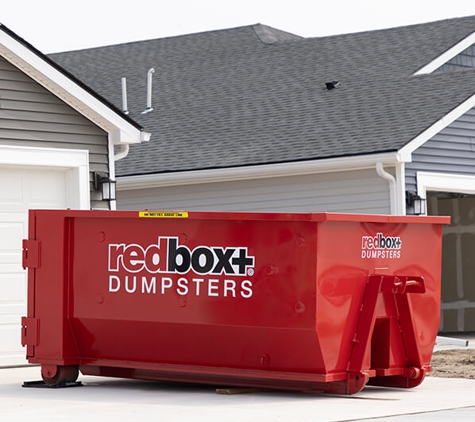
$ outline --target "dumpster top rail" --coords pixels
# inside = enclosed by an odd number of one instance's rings
[[[99,210],[93,213],[87,210],[65,210],[63,216],[70,217],[99,218],[102,212],[105,218],[176,218],[224,220],[245,220],[300,221],[323,222],[327,221],[375,223],[409,223],[432,224],[450,224],[450,217],[446,216],[412,216],[373,214],[357,214],[322,212],[298,213],[270,212],[235,212],[201,211],[165,210],[110,211],[106,210]],[[57,212],[57,210],[40,210],[43,212]]]

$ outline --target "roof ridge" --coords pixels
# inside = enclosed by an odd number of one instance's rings
[[[259,23],[251,26],[254,31],[261,41],[265,44],[272,44],[280,42],[291,40],[303,39],[304,37],[297,35]]]
[[[262,41],[269,44],[286,39],[302,39],[303,37],[279,30],[266,25],[258,24],[253,24],[247,25],[233,27],[207,30],[169,36],[135,40],[92,47],[79,48],[79,49],[49,53],[48,56],[52,56],[97,50],[114,47],[138,44],[150,42],[173,40],[196,37],[196,36],[240,30],[251,30],[257,32],[258,31],[268,42]],[[256,31],[256,26],[263,27]],[[259,38],[262,37],[258,34]]]
[[[471,15],[467,16],[463,16],[448,18],[441,19],[433,21],[422,22],[410,24],[393,26],[380,28],[376,28],[364,30],[359,30],[355,31],[336,34],[324,35],[312,37],[305,37],[305,39],[310,40],[342,37],[362,35],[364,34],[393,31],[398,31],[412,29],[419,27],[428,27],[448,23],[455,24],[457,20],[459,22],[464,20],[468,21],[471,20],[475,20],[475,15]]]

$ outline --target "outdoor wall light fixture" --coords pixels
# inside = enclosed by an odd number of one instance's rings
[[[426,213],[426,199],[421,197],[415,192],[406,191],[406,205],[410,208],[412,212],[409,212],[410,214],[415,215],[425,215]]]
[[[107,201],[112,201],[116,200],[116,180],[111,180],[107,174],[102,172],[94,172],[94,190],[102,192],[102,200]]]

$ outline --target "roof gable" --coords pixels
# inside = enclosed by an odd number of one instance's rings
[[[127,175],[209,169],[313,160],[397,151],[422,134],[473,95],[466,86],[475,86],[475,70],[459,71],[457,84],[453,84],[453,74],[443,73],[414,76],[414,72],[474,32],[475,17],[469,17],[399,28],[319,38],[273,37],[273,43],[263,42],[261,25],[125,44],[52,55],[53,59],[75,73],[119,107],[121,102],[120,78],[127,77],[129,111],[133,117],[154,134],[152,141],[135,148],[127,158],[118,163],[119,175]],[[153,113],[139,114],[145,108],[146,72],[153,67],[156,71],[153,82]],[[340,80],[340,88],[329,91],[324,89],[326,80]]]
[[[475,44],[473,44],[455,56],[450,60],[437,69],[436,70],[437,72],[446,71],[451,71],[464,69],[471,68],[475,68]]]
[[[439,69],[446,64],[456,62],[454,59],[468,50],[472,50],[475,43],[475,31],[465,38],[433,60],[417,71],[414,75],[419,75],[431,73]]]
[[[112,104],[59,65],[37,50],[31,45],[0,23],[0,55],[17,68],[72,107],[84,116],[109,133],[111,140],[115,143],[137,143],[148,139],[149,134],[143,131],[142,127],[136,122],[123,114]]]

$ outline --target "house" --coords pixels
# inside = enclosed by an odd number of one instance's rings
[[[474,274],[475,225],[475,16],[404,27],[318,38],[302,38],[261,24],[231,29],[55,54],[50,57],[79,77],[154,134],[151,142],[139,145],[118,165],[118,206],[122,209],[165,209],[305,212],[326,211],[356,213],[415,214],[419,205],[426,203],[428,214],[450,214],[454,223],[444,231],[441,332],[475,331],[475,287]]]
[[[71,208],[80,209],[101,208],[106,209],[115,208],[115,201],[104,201],[101,193],[94,184],[101,176],[107,179],[115,179],[115,159],[125,156],[129,146],[148,139],[149,135],[142,127],[88,87],[41,53],[6,27],[0,24],[0,340],[0,367],[25,363],[25,352],[20,343],[21,333],[21,317],[26,314],[26,274],[22,267],[22,239],[27,238],[27,211],[31,208]],[[118,150],[114,157],[114,147]]]

